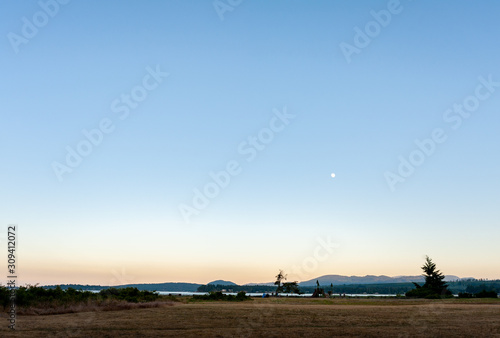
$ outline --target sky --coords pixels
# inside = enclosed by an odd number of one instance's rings
[[[241,283],[270,282],[281,268],[293,280],[303,281],[327,274],[352,275],[418,275],[427,254],[443,273],[466,277],[500,279],[500,208],[500,162],[497,149],[500,144],[500,46],[495,42],[500,33],[498,1],[326,1],[284,0],[148,1],[9,0],[0,2],[0,90],[2,101],[0,112],[0,245],[6,253],[7,226],[17,224],[17,283],[50,284],[70,283],[112,285],[132,283],[188,282],[205,283],[218,279]],[[1,264],[6,270],[7,254]]]

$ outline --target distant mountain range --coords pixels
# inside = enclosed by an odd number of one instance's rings
[[[206,284],[219,285],[237,285],[237,284],[230,281],[218,280],[214,281],[211,282]]]
[[[326,275],[325,275],[306,281],[300,282],[298,286],[315,286],[317,281],[322,285],[327,285],[334,284],[332,285],[357,284],[364,284],[393,283],[424,282],[425,280],[424,276],[421,275],[417,276],[401,276],[391,277],[383,275],[377,276],[373,275],[359,276]],[[458,280],[461,278],[453,275],[445,275],[445,281],[451,281]]]
[[[315,286],[317,280],[323,286],[331,285],[370,284],[403,283],[415,282],[420,283],[424,282],[424,276],[401,276],[391,277],[382,275],[378,276],[370,275],[362,276],[325,275],[306,281],[300,282],[298,286],[306,287],[311,286]],[[129,287],[136,287],[140,290],[176,292],[196,292],[198,288],[204,284],[190,283],[181,283],[168,282],[166,283],[137,284],[129,284],[114,286],[118,288]],[[70,288],[86,290],[98,290],[110,288],[112,286],[89,285],[69,284],[59,285],[64,289]],[[206,284],[234,286],[239,285],[233,282],[222,280],[216,280]],[[244,284],[249,286],[262,285],[269,286],[274,285],[274,282],[268,282],[264,283],[252,283]],[[459,276],[450,275],[446,275],[444,280],[449,281],[460,280]],[[57,285],[50,285],[45,288],[55,288]]]
[[[368,284],[400,283],[416,282],[419,283],[426,281],[422,275],[414,276],[399,276],[391,277],[383,275],[377,276],[373,275],[359,276],[328,275],[317,277],[310,280],[299,282],[299,286],[316,286],[316,280],[322,285],[331,285]],[[453,281],[463,279],[454,275],[445,275],[445,281]],[[274,282],[267,282],[265,283],[252,283],[244,284],[249,286],[260,285],[274,285]]]

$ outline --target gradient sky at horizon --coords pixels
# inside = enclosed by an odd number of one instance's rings
[[[494,38],[500,34],[498,1],[400,1],[399,11],[348,63],[339,46],[343,42],[354,45],[355,27],[361,28],[374,19],[371,11],[387,10],[389,1],[244,1],[219,17],[211,1],[71,1],[61,6],[16,53],[9,39],[10,32],[21,36],[25,17],[30,22],[48,1],[9,1],[0,2],[1,111],[0,222],[3,226],[0,246],[5,247],[7,224],[19,225],[19,283],[64,283],[114,284],[180,281],[204,283],[220,278],[238,283],[270,282],[280,268],[299,281],[327,274],[354,275],[419,275],[425,255],[431,256],[444,273],[461,277],[500,278],[499,248],[500,162],[497,148],[500,144],[500,86],[493,86],[491,94],[457,129],[442,114],[475,94],[481,78],[500,82],[500,49]],[[441,128],[448,138],[392,192],[383,176],[388,170],[397,174],[401,156],[406,159],[418,148],[413,141],[429,138],[435,128]],[[51,165],[56,161],[65,164],[67,149],[86,139],[81,130],[96,129],[104,118],[112,121],[114,128],[60,183]],[[212,180],[210,173],[223,171],[231,160],[238,162],[242,170],[187,225],[179,209],[180,204],[193,205],[194,189],[203,190]],[[148,68],[170,73],[124,120],[112,108],[113,102],[143,83]],[[268,127],[276,112],[285,110],[294,116],[250,162],[239,146]],[[324,250],[317,240],[337,243],[331,253]]]

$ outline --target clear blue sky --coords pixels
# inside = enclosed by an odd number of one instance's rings
[[[431,256],[445,274],[499,279],[499,199],[500,91],[499,3],[495,1],[400,1],[399,5],[385,1],[220,1],[216,9],[212,1],[47,1],[9,1],[0,2],[1,61],[0,206],[1,241],[5,243],[6,224],[19,224],[19,282],[108,284],[178,281],[205,283],[218,278],[240,283],[270,281],[280,268],[301,281],[325,274],[362,275],[418,275],[425,255]],[[234,165],[230,183],[216,189],[210,173],[225,170],[228,164]],[[432,138],[435,129],[442,134],[425,155],[413,141]],[[203,209],[194,207],[195,189],[202,191],[213,193]],[[85,133],[102,125],[105,130],[90,149]],[[402,176],[398,166],[412,157],[417,163],[411,175]],[[88,151],[73,168],[66,161],[69,150],[78,151]],[[334,242],[335,249],[323,249],[317,240]],[[284,123],[275,116],[285,112],[294,116]],[[457,103],[470,108],[459,113],[454,107]],[[181,209],[197,212],[184,218]],[[357,52],[345,54],[347,44]]]

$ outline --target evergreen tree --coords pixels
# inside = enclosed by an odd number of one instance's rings
[[[283,286],[283,292],[286,293],[294,293],[301,294],[301,292],[298,285],[298,281],[293,281],[295,282],[287,282],[283,283],[282,288]]]
[[[283,290],[282,281],[287,279],[287,277],[284,273],[283,270],[279,270],[279,271],[278,275],[275,276],[276,280],[273,285],[277,285],[276,295],[284,291]]]
[[[448,285],[444,280],[445,276],[440,271],[436,269],[436,264],[431,261],[433,260],[426,255],[426,260],[423,266],[421,267],[424,272],[425,282],[423,287],[416,283],[412,283],[416,286],[416,289],[411,290],[406,293],[406,296],[410,297],[425,298],[438,298],[442,297],[451,296],[451,292],[447,289]]]
[[[316,287],[313,293],[312,297],[321,297],[325,296],[324,289],[321,288],[318,279],[316,282]]]
[[[445,277],[439,270],[436,270],[436,264],[426,255],[426,261],[422,268],[424,272],[423,276],[425,277],[425,281],[424,288],[428,288],[436,292],[436,293],[440,293],[447,288],[447,283],[443,282]]]

